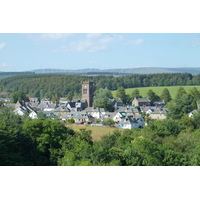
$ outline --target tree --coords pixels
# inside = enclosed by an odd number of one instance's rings
[[[172,136],[177,136],[181,131],[185,130],[185,126],[184,125],[181,121],[177,120],[167,119],[163,119],[165,120],[161,120],[151,121],[145,128],[148,132],[152,132],[159,136],[160,137],[164,137],[174,135]]]
[[[167,115],[168,118],[175,119],[179,119],[183,116],[187,114],[196,108],[193,105],[194,98],[190,95],[188,94],[184,94],[186,95],[181,96],[181,98],[177,98],[173,100],[169,103],[167,107],[169,111],[169,113]]]
[[[48,165],[57,165],[57,161],[59,153],[62,147],[62,145],[65,141],[67,139],[68,135],[74,135],[74,131],[68,128],[63,124],[59,122],[52,120],[48,119],[44,120],[34,119],[35,120],[25,121],[23,127],[23,132],[24,134],[29,136],[32,140],[34,142],[37,144],[37,148],[39,152],[41,152],[48,161]]]
[[[28,166],[35,165],[47,165],[47,163],[44,156],[37,150],[37,146],[34,141],[33,141],[29,135],[25,135],[22,130],[23,122],[20,116],[16,115],[11,111],[5,108],[4,108],[0,110],[0,152],[1,150],[0,159],[0,165],[9,166],[25,166],[30,165]]]
[[[126,93],[124,88],[122,87],[118,87],[117,91],[116,92],[116,97],[119,98],[124,102],[126,102]]]
[[[161,98],[161,100],[165,101],[163,102],[168,102],[172,100],[169,90],[166,88],[164,88],[160,98]]]
[[[58,104],[59,100],[59,96],[56,94],[52,94],[51,97],[51,101],[54,103]]]
[[[112,126],[116,123],[115,122],[113,119],[109,118],[108,118],[101,123],[104,125]]]
[[[132,99],[137,98],[141,98],[143,96],[140,95],[140,91],[138,89],[134,89],[131,95],[131,97]]]
[[[46,113],[45,115],[42,111],[38,111],[37,116],[37,117],[39,120],[43,120],[47,119]]]
[[[71,91],[67,94],[67,98],[66,96],[67,100],[71,101],[73,98],[73,92]]]
[[[112,101],[111,103],[110,99],[112,96],[111,91],[106,88],[104,89],[103,88],[99,89],[99,90],[94,97],[93,106],[96,107],[100,108],[104,108],[109,111],[113,111],[114,107]]]
[[[127,165],[138,166],[157,166],[162,165],[161,158],[159,151],[158,144],[157,144],[149,139],[141,136],[134,139],[124,152],[124,155]]]
[[[18,101],[23,101],[21,100],[26,101],[27,101],[28,97],[26,96],[24,92],[20,91],[17,91],[13,93],[12,96],[12,100],[10,100],[14,103],[16,103]]]
[[[152,92],[154,91],[150,89],[147,93],[147,97],[152,101],[160,101],[160,97],[154,92]]]
[[[185,96],[186,92],[184,88],[183,87],[179,87],[179,89],[178,89],[176,94],[175,99],[180,99],[184,94]]]

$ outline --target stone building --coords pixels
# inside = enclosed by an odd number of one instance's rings
[[[86,100],[87,101],[87,105],[88,107],[92,107],[93,99],[93,82],[89,81],[82,81],[82,100]]]

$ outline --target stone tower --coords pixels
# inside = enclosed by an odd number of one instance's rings
[[[93,89],[92,85],[93,87],[93,82],[89,81],[82,81],[82,100],[86,100],[88,105],[88,107],[92,107],[93,99]]]

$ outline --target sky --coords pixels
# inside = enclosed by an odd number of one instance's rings
[[[156,67],[165,67],[169,68],[176,67],[200,67],[200,33],[0,33],[0,71],[27,71],[37,69],[53,68],[62,69],[101,68],[99,69],[117,68]]]

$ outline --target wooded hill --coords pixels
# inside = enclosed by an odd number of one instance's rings
[[[81,81],[94,81],[94,90],[97,90],[101,88],[106,88],[106,87],[110,90],[115,90],[119,87],[130,88],[144,87],[161,86],[175,86],[196,85],[200,85],[200,74],[194,75],[187,73],[164,73],[162,74],[138,74],[122,76],[117,77],[113,76],[83,76],[51,74],[43,74],[23,75],[19,75],[10,77],[0,80],[0,91],[9,92],[21,91],[29,96],[42,98],[45,97],[51,97],[52,94],[56,94],[61,97],[65,97],[69,92],[72,92],[74,96],[80,95],[81,87]]]

